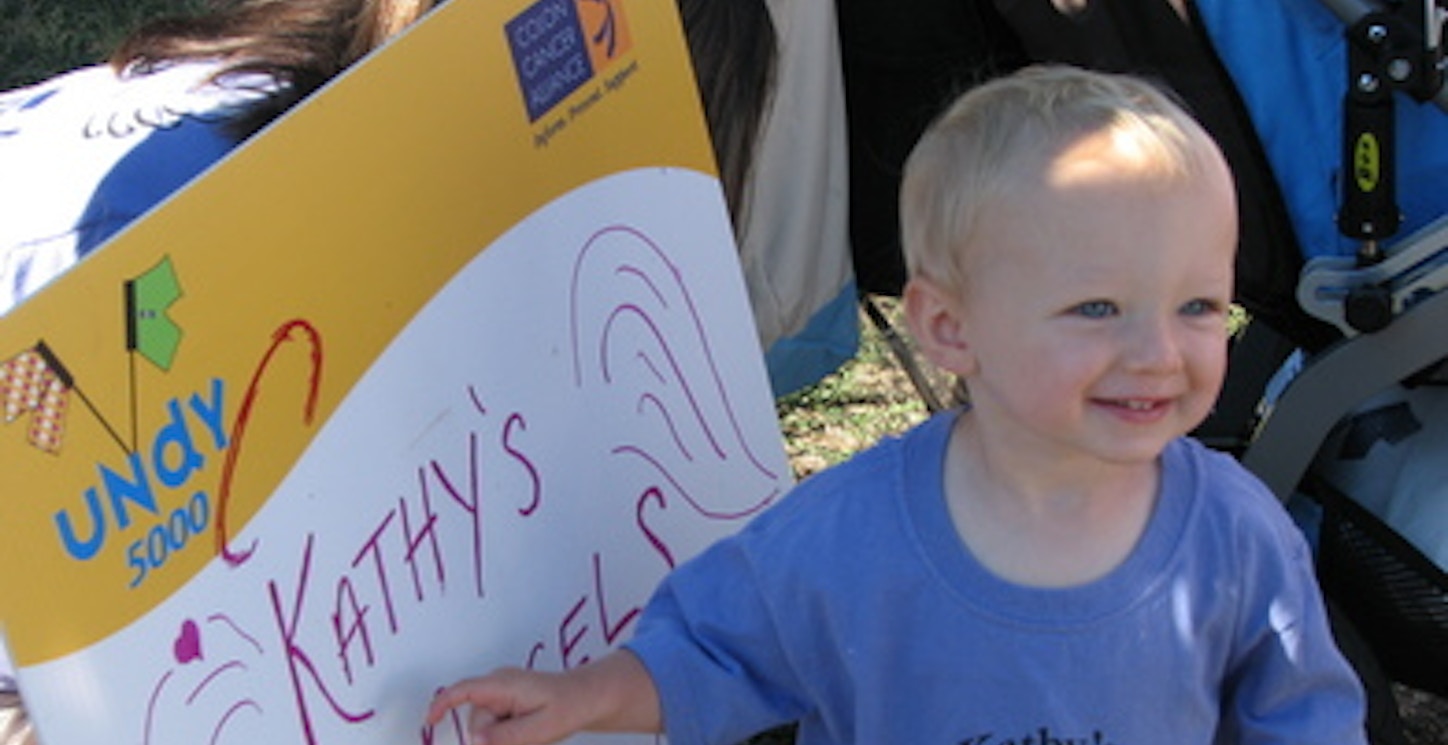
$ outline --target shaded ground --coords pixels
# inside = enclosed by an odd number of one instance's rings
[[[1448,700],[1419,691],[1399,686],[1396,691],[1407,740],[1412,745],[1448,745]]]

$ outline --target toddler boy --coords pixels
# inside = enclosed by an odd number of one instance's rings
[[[1084,744],[1363,743],[1364,702],[1359,683],[1332,641],[1305,542],[1274,497],[1232,459],[1183,437],[1208,415],[1223,380],[1236,232],[1233,185],[1225,161],[1207,134],[1163,93],[1136,79],[1060,67],[1029,68],[971,90],[930,127],[907,162],[901,212],[909,281],[904,293],[906,320],[924,355],[963,380],[971,401],[805,481],[771,511],[674,572],[658,589],[626,649],[564,674],[506,670],[454,684],[435,698],[428,720],[468,703],[473,741],[490,745],[551,742],[581,730],[667,731],[670,743],[734,743],[780,723],[799,721],[798,743]]]

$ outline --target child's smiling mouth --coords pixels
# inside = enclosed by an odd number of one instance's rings
[[[1152,397],[1150,398],[1097,398],[1093,400],[1095,404],[1116,412],[1122,415],[1135,420],[1154,419],[1164,414],[1174,399],[1170,397]]]

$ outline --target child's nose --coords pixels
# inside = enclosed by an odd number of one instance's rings
[[[1132,324],[1126,352],[1126,360],[1128,367],[1134,371],[1157,373],[1173,372],[1180,369],[1183,360],[1180,341],[1171,320],[1142,318],[1139,322]]]

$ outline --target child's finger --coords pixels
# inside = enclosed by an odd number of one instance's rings
[[[482,708],[475,707],[470,710],[467,729],[469,745],[495,745],[495,741],[489,730],[499,721],[499,717],[495,716],[492,712]]]
[[[451,710],[465,704],[491,711],[507,702],[508,698],[491,683],[489,677],[468,679],[451,685],[438,692],[430,703],[426,719],[428,724],[435,724]],[[506,713],[507,709],[503,708],[499,713]]]
[[[479,716],[479,710],[475,709],[469,725],[470,745],[541,745],[557,742],[570,733],[566,729],[562,730],[546,717],[526,715],[509,718],[497,718],[485,713]]]
[[[465,694],[461,693],[459,689],[462,684],[458,683],[438,691],[430,702],[425,720],[428,725],[434,725],[453,708],[465,702]]]
[[[427,721],[431,724],[435,723],[450,710],[465,704],[488,711],[498,719],[507,718],[537,707],[537,703],[528,704],[528,699],[537,697],[536,685],[538,674],[514,668],[503,668],[482,677],[463,680],[445,688],[435,696],[429,707]]]

